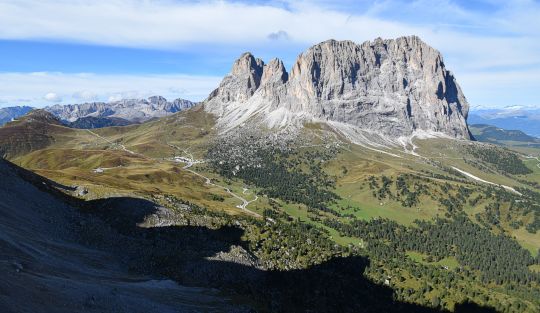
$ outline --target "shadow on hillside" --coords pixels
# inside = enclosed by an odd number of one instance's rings
[[[19,176],[25,180],[35,185],[38,189],[52,193],[56,195],[60,195],[65,196],[63,193],[59,193],[59,190],[67,191],[68,192],[72,192],[76,190],[76,187],[68,186],[59,183],[34,173],[34,172],[27,170],[4,159],[1,160],[11,167],[12,167]]]
[[[17,167],[18,173],[25,173],[26,179],[34,183],[37,187],[51,191],[73,205],[77,205],[84,212],[95,227],[85,227],[88,237],[100,242],[86,242],[90,245],[96,245],[114,252],[125,260],[130,270],[137,273],[169,278],[185,285],[218,288],[240,303],[252,306],[256,311],[267,312],[441,312],[435,309],[393,300],[393,290],[389,287],[376,284],[362,276],[369,263],[369,259],[362,257],[335,258],[322,264],[307,269],[287,271],[265,271],[243,264],[210,259],[220,252],[227,252],[234,246],[246,246],[242,240],[243,230],[233,227],[225,227],[215,230],[204,227],[192,226],[169,226],[146,228],[139,226],[145,218],[157,212],[157,206],[150,201],[134,198],[113,198],[88,201],[81,201],[54,190],[47,180],[41,180],[39,176]],[[456,307],[456,312],[497,312],[490,308],[484,308],[472,303],[464,303]]]
[[[148,216],[156,212],[156,205],[148,200],[128,198],[113,198],[86,202],[87,211],[91,211],[122,234],[128,239],[122,252],[130,256],[130,268],[142,273],[163,276],[173,279],[182,284],[218,288],[239,299],[251,299],[259,311],[286,312],[440,312],[434,309],[393,300],[393,290],[389,287],[376,284],[367,279],[363,275],[365,269],[369,264],[369,260],[363,257],[335,258],[323,264],[302,270],[282,271],[264,271],[242,264],[207,259],[222,251],[227,252],[234,245],[246,246],[241,239],[243,232],[240,228],[224,227],[214,230],[203,227],[185,226],[175,226],[144,228],[137,226]],[[490,308],[483,308],[473,303],[466,303],[458,306],[455,312],[496,312]]]

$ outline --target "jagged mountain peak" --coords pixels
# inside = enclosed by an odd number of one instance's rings
[[[245,52],[236,60],[232,68],[231,74],[236,75],[255,75],[260,78],[262,74],[262,71],[264,66],[264,62],[260,59],[255,57],[249,52]]]
[[[210,94],[209,98],[218,98],[223,102],[244,102],[252,96],[260,86],[264,68],[264,62],[260,59],[255,57],[249,52],[244,52],[233,64],[230,74],[225,77],[220,87]],[[224,87],[226,86],[230,86],[230,88]]]
[[[157,104],[167,102],[167,99],[164,97],[157,95],[156,96],[152,96],[148,98],[149,103],[153,104]]]
[[[341,129],[355,128],[356,132],[371,132],[392,140],[413,136],[418,132],[466,139],[470,138],[466,122],[469,106],[452,73],[445,68],[441,54],[416,36],[408,36],[395,39],[377,39],[359,44],[352,41],[328,40],[315,45],[299,55],[289,75],[280,60],[273,60],[267,65],[249,53],[243,54],[234,64],[233,69],[205,102],[204,109],[218,116],[218,126],[224,131],[246,124],[253,118],[264,122],[271,127],[289,125],[293,122],[312,121],[325,122]]]
[[[288,74],[283,62],[277,58],[273,58],[268,64],[264,66],[263,71],[261,82],[262,85],[269,83],[284,83],[288,81]]]

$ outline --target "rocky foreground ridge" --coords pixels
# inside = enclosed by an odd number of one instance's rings
[[[329,40],[316,45],[299,55],[291,71],[287,72],[281,60],[273,59],[267,64],[250,53],[244,53],[234,64],[230,73],[222,81],[219,87],[211,93],[204,103],[205,110],[218,116],[218,125],[224,132],[241,125],[254,118],[274,129],[308,121],[324,122],[344,133],[351,133],[376,134],[387,139],[418,135],[439,135],[462,139],[471,139],[466,121],[469,105],[453,74],[446,69],[441,54],[415,36],[385,40],[379,38],[359,44],[349,41]]]

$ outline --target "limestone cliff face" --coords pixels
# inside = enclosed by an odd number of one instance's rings
[[[441,54],[415,36],[389,40],[377,39],[359,45],[353,42],[329,40],[313,46],[298,57],[289,76],[280,60],[275,59],[266,65],[259,59],[255,59],[251,54],[245,54],[235,63],[231,72],[205,102],[205,109],[216,114],[228,124],[234,123],[234,119],[239,119],[244,123],[252,117],[290,118],[295,117],[320,121],[339,122],[390,137],[411,136],[416,130],[431,133],[441,133],[452,137],[468,139],[469,133],[466,122],[469,106],[452,73],[445,69]]]
[[[209,97],[214,97],[219,96],[223,103],[236,102],[245,102],[256,92],[260,84],[263,73],[264,62],[260,59],[255,59],[251,53],[244,53],[234,64],[230,74],[223,79],[220,88],[216,89]]]

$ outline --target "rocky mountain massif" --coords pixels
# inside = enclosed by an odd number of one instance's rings
[[[136,123],[143,122],[153,118],[157,118],[166,116],[191,107],[195,104],[189,100],[177,99],[172,102],[167,101],[164,97],[158,96],[153,96],[147,99],[128,99],[110,102],[96,102],[79,104],[65,105],[55,105],[44,109],[52,113],[64,121],[70,122],[74,122],[81,118],[93,117],[94,118],[116,118]]]
[[[262,121],[272,129],[307,122],[324,122],[353,140],[362,141],[378,133],[383,140],[396,142],[400,138],[416,135],[434,135],[465,139],[471,138],[466,121],[469,105],[453,74],[445,68],[441,54],[415,36],[387,40],[377,39],[359,44],[349,41],[328,40],[310,48],[298,57],[289,74],[281,61],[273,58],[268,64],[246,52],[234,63],[231,73],[225,77],[218,88],[212,92],[204,103],[205,110],[219,116],[218,125],[223,132],[245,123],[252,118]]]

